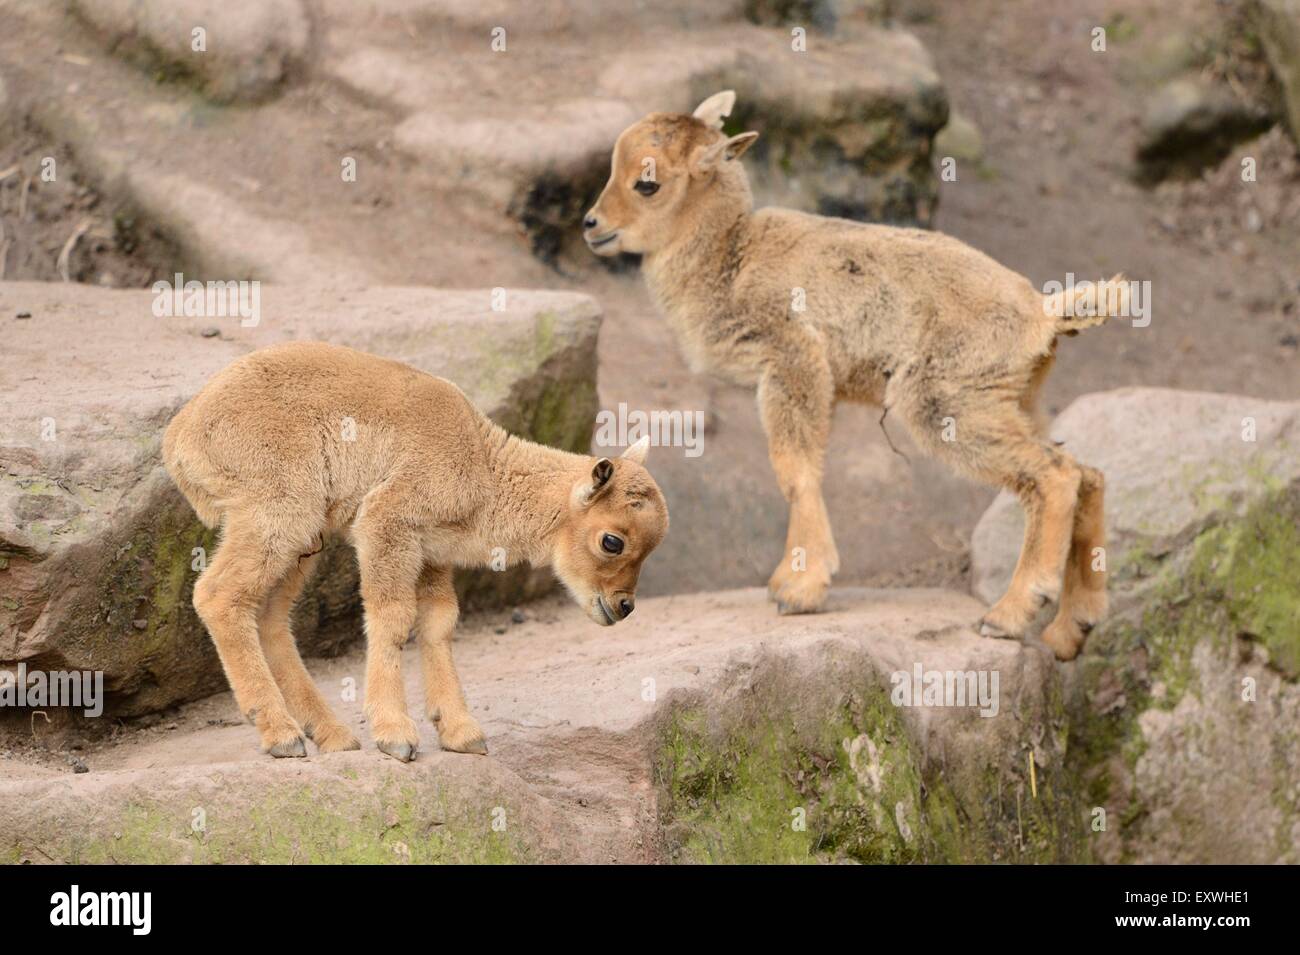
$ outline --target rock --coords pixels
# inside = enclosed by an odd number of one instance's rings
[[[164,735],[125,733],[96,752],[85,775],[33,773],[18,757],[0,761],[0,862],[44,857],[71,862],[509,861],[628,862],[943,861],[1062,861],[1086,859],[1090,822],[1065,776],[1052,660],[1042,649],[977,638],[970,626],[981,608],[969,597],[945,591],[835,591],[827,614],[799,619],[778,617],[760,589],[646,600],[626,623],[599,633],[568,605],[552,623],[533,622],[486,641],[469,634],[456,651],[468,697],[491,742],[489,759],[440,752],[432,725],[422,718],[420,758],[404,766],[373,749],[281,762],[259,755],[251,726],[209,726],[181,711],[182,729]],[[999,675],[985,718],[976,706],[894,706],[890,697],[920,667],[923,672]],[[314,676],[336,702],[338,681],[360,675],[364,657],[356,651],[340,659],[311,661]],[[418,699],[418,648],[403,652],[408,699]],[[336,703],[343,722],[359,729],[363,702]]]
[[[1300,475],[1294,440],[1288,434],[1297,414],[1295,405],[1258,399],[1163,389],[1129,388],[1081,397],[1065,409],[1053,423],[1050,432],[1076,459],[1102,469],[1106,478],[1107,555],[1112,567],[1122,566],[1133,554],[1167,554],[1203,525],[1215,508],[1232,506],[1231,514],[1239,517],[1271,490],[1259,479],[1268,474],[1285,483]],[[1013,495],[1003,491],[980,520],[972,535],[972,577],[974,594],[991,604],[1006,590],[1019,552],[1023,530],[1023,512]],[[1255,441],[1242,441],[1242,432],[1253,421]]]
[[[379,288],[354,292],[272,287],[261,288],[260,323],[246,329],[239,318],[219,318],[221,338],[202,337],[214,317],[155,318],[150,292],[11,282],[0,287],[0,312],[21,299],[42,317],[6,328],[0,375],[13,384],[0,411],[0,668],[24,661],[36,668],[104,671],[109,713],[129,716],[200,696],[225,686],[218,660],[190,604],[194,577],[216,542],[171,483],[158,459],[161,432],[177,409],[217,371],[243,352],[277,341],[304,338],[339,342],[398,359],[455,380],[486,413],[511,430],[551,445],[586,451],[596,410],[595,349],[600,310],[590,298],[574,294],[510,290],[503,313],[490,310],[490,292]],[[359,634],[354,562],[347,547],[328,548],[323,568],[298,609],[298,639],[308,653],[336,652]],[[484,573],[459,581],[468,605],[508,606],[549,587],[549,572]]]
[[[424,111],[414,114],[398,126],[393,136],[397,148],[423,161],[438,185],[449,192],[475,192],[497,212],[518,221],[530,239],[534,253],[547,262],[557,258],[565,235],[572,233],[608,178],[610,153],[619,134],[639,117],[627,103],[600,99],[583,99],[539,107],[521,108],[512,115]]]
[[[1103,469],[1106,476],[1107,549],[1112,614],[1092,632],[1079,662],[1066,669],[1065,695],[1070,718],[1070,772],[1112,822],[1095,846],[1099,860],[1139,862],[1300,862],[1300,755],[1292,744],[1300,725],[1300,527],[1300,403],[1154,389],[1125,389],[1081,398],[1063,412],[1050,432],[1081,460]],[[1014,500],[1000,495],[976,528],[972,541],[973,585],[981,599],[994,600],[1008,580],[1024,524]]]
[[[751,22],[768,26],[804,26],[831,33],[844,21],[879,23],[887,21],[891,15],[892,0],[745,0],[745,15]]]
[[[1156,38],[1141,58],[1125,63],[1121,68],[1122,81],[1153,89],[1172,80],[1197,70],[1212,57],[1212,41],[1196,31],[1173,29]]]
[[[256,278],[264,281],[299,285],[375,286],[369,265],[333,246],[325,248],[302,223],[287,216],[270,216],[241,199],[224,181],[192,176],[193,171],[165,155],[134,155],[115,146],[121,129],[129,127],[144,138],[157,133],[140,129],[141,117],[128,98],[106,106],[73,96],[36,98],[31,105],[32,119],[77,155],[83,169],[89,169],[116,211],[115,219],[134,231],[163,242],[154,249],[169,273],[173,263],[184,262],[192,272],[224,277]]]
[[[584,0],[579,5],[570,0],[532,0],[524,5],[512,0],[483,0],[472,4],[459,0],[318,0],[313,4],[325,26],[343,31],[344,38],[382,21],[401,21],[403,32],[453,34],[490,38],[492,29],[504,26],[508,46],[518,39],[546,34],[576,36],[587,39],[594,34],[613,32],[623,38],[641,31],[651,31],[669,24],[691,30],[739,17],[744,0],[724,0],[704,5],[695,0],[657,0],[652,4],[630,4],[623,0]]]
[[[931,221],[937,197],[937,183],[931,167],[932,139],[948,120],[947,96],[927,52],[911,34],[894,30],[869,29],[829,51],[824,44],[811,43],[806,52],[791,53],[787,37],[770,38],[766,44],[751,44],[731,63],[698,73],[692,80],[693,99],[700,100],[720,89],[734,88],[738,103],[726,125],[727,130],[756,130],[761,135],[746,157],[759,205],[772,204],[846,218],[925,225]],[[846,57],[856,65],[850,72],[843,68]]]
[[[853,217],[928,223],[937,189],[929,164],[931,138],[946,120],[946,100],[938,77],[920,42],[906,32],[862,26],[831,44],[818,40],[796,51],[790,33],[733,21],[717,27],[705,25],[677,41],[632,48],[606,37],[581,39],[546,31],[548,49],[558,58],[566,48],[586,63],[598,82],[571,89],[559,75],[539,97],[532,69],[524,76],[506,52],[496,58],[489,76],[493,88],[522,89],[520,96],[482,102],[483,60],[465,57],[454,72],[420,52],[381,45],[355,47],[345,56],[327,59],[321,69],[356,95],[385,103],[407,115],[394,131],[394,147],[414,158],[439,190],[470,194],[519,224],[537,256],[550,263],[580,234],[580,220],[608,178],[610,154],[619,132],[652,110],[688,112],[719,89],[735,88],[739,104],[727,128],[753,127],[764,133],[749,160],[759,201]]]
[[[311,28],[301,0],[71,0],[70,10],[94,31],[106,49],[154,73],[158,80],[193,83],[209,98],[219,102],[246,102],[271,98],[306,58]]]
[[[1300,0],[1255,0],[1253,11],[1259,27],[1258,34],[1273,74],[1281,88],[1286,108],[1286,125],[1293,139],[1300,147]]]
[[[1186,78],[1172,81],[1159,89],[1148,104],[1142,119],[1137,154],[1137,179],[1149,184],[1168,178],[1192,178],[1222,161],[1237,144],[1251,139],[1267,130],[1274,123],[1270,116],[1238,100],[1228,89],[1199,80]]]
[[[961,161],[977,163],[982,160],[984,153],[983,141],[979,130],[974,123],[962,114],[950,113],[948,123],[936,136],[934,142],[934,153],[938,158],[951,157]]]

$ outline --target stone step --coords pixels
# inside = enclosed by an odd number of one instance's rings
[[[732,124],[762,133],[750,162],[758,201],[853,218],[928,223],[938,194],[930,159],[931,139],[947,120],[947,100],[926,53],[911,35],[895,30],[863,29],[853,41],[813,42],[809,50],[797,53],[784,33],[736,23],[726,29],[646,45],[644,51],[588,46],[560,37],[536,51],[452,53],[450,59],[425,50],[366,47],[325,63],[326,72],[352,92],[405,113],[394,134],[395,147],[417,160],[441,190],[469,192],[523,226],[537,252],[544,256],[580,231],[580,220],[605,183],[612,146],[623,129],[650,111],[688,111],[718,89],[734,88],[739,96]],[[556,64],[581,62],[569,77]],[[548,77],[539,90],[536,77]]]
[[[573,36],[555,26],[497,54],[487,43],[434,31],[412,35],[398,19],[379,17],[363,28],[328,4],[317,12],[318,48],[297,68],[257,105],[233,111],[211,107],[202,81],[158,84],[129,64],[104,59],[103,50],[117,48],[93,22],[24,9],[18,13],[41,31],[39,43],[15,62],[26,108],[36,123],[74,150],[95,186],[161,230],[192,259],[192,270],[281,281],[310,281],[326,275],[336,284],[391,282],[385,244],[421,229],[409,207],[387,212],[382,223],[368,221],[386,199],[346,185],[339,167],[349,156],[360,163],[416,163],[403,175],[411,194],[430,189],[505,235],[522,233],[539,259],[554,263],[563,247],[578,248],[579,222],[606,178],[610,151],[620,130],[651,109],[686,110],[717,89],[733,85],[740,95],[735,119],[764,133],[750,161],[759,201],[857,217],[926,223],[934,203],[929,140],[947,117],[942,88],[922,48],[903,31],[858,27],[841,37],[811,37],[806,52],[793,49],[788,32],[735,19],[685,29],[668,11],[654,11],[634,47],[618,35]],[[125,36],[135,16],[175,32],[172,15],[150,18],[144,8],[111,5],[100,10]],[[363,102],[334,104],[316,80],[325,80]],[[285,138],[296,148],[270,158],[268,146]],[[371,113],[371,105],[397,116]]]
[[[700,862],[853,861],[1065,861],[1085,858],[1088,818],[1065,777],[1053,703],[1054,666],[1043,649],[978,638],[969,626],[981,609],[970,597],[938,590],[839,591],[824,615],[780,618],[760,590],[645,599],[631,618],[612,630],[597,630],[568,602],[543,605],[534,617],[500,634],[470,631],[458,645],[457,660],[472,711],[486,731],[490,757],[440,752],[433,726],[421,718],[422,749],[415,763],[401,765],[364,742],[362,751],[279,761],[259,754],[254,728],[240,723],[228,693],[185,708],[167,725],[132,731],[78,751],[89,771],[76,776],[49,751],[0,761],[0,860],[155,862],[424,861]],[[918,666],[923,673],[984,673],[987,705],[895,706],[895,685],[911,684]],[[339,692],[362,672],[363,656],[354,654],[310,664],[318,685],[344,721],[365,741],[361,700]],[[403,664],[409,700],[419,700],[418,660],[408,647]]]
[[[720,0],[703,4],[690,0],[531,0],[527,3],[504,0],[323,0],[318,5],[323,22],[356,30],[396,28],[413,37],[452,30],[489,37],[495,27],[505,28],[507,45],[544,34],[549,39],[559,35],[582,36],[604,33],[627,39],[641,31],[668,24],[678,29],[688,30],[742,18],[745,5],[741,0]]]
[[[300,71],[309,54],[310,21],[302,0],[260,0],[256,3],[215,3],[210,0],[69,0],[69,11],[87,26],[104,49],[159,77],[190,80],[209,98],[219,102],[258,101],[274,96],[292,73]]]

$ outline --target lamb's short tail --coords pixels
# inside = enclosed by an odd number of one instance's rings
[[[1130,314],[1130,286],[1124,275],[1120,273],[1107,280],[1095,283],[1083,282],[1044,296],[1043,311],[1057,320],[1057,334],[1076,334],[1081,330],[1104,324],[1109,318]]]

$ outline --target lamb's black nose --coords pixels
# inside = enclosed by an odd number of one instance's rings
[[[598,220],[593,216],[589,216],[584,219],[583,224],[586,229],[594,229],[598,224]]]
[[[624,618],[630,615],[634,609],[634,603],[631,599],[625,598],[620,601],[620,609]]]

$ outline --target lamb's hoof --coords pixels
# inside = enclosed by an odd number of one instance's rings
[[[440,743],[444,750],[462,753],[486,756],[488,751],[483,732],[475,720],[467,716],[454,722],[448,720],[437,723]]]
[[[1008,633],[1000,627],[985,620],[979,621],[979,632],[981,637],[999,639],[1014,639],[1013,635]]]
[[[480,736],[470,740],[462,744],[452,751],[468,754],[488,756],[488,749],[484,738]]]
[[[1010,599],[1005,596],[986,612],[980,622],[980,635],[1001,638],[1020,639],[1031,625],[1041,604],[1036,596],[1031,595],[1026,599]]]
[[[772,595],[780,615],[790,615],[816,613],[822,610],[830,584],[830,574],[817,574],[807,573],[781,585]]]
[[[376,744],[379,750],[403,762],[410,762],[415,759],[418,751],[418,746],[407,742],[389,742],[378,740]]]
[[[782,616],[806,614],[816,613],[820,611],[820,604],[808,605],[795,601],[787,601],[777,598],[777,604],[778,614]]]
[[[302,736],[293,739],[275,744],[263,750],[274,758],[301,758],[307,755],[305,740]]]
[[[1108,610],[1108,597],[1105,589],[1095,590],[1088,590],[1079,587],[1072,595],[1070,600],[1071,610],[1074,619],[1079,625],[1082,631],[1086,634],[1098,623],[1106,617]]]
[[[312,739],[316,744],[320,753],[326,753],[361,750],[361,744],[357,738],[343,726],[337,726],[318,731],[312,734]]]
[[[1086,631],[1074,620],[1067,615],[1059,615],[1042,633],[1043,642],[1053,651],[1057,659],[1063,662],[1073,660],[1079,653],[1085,641]]]

